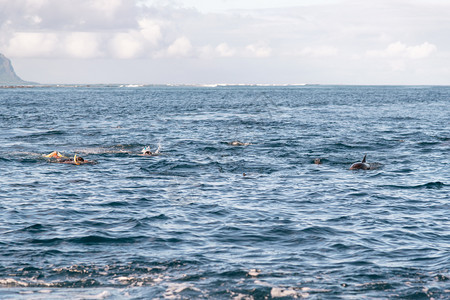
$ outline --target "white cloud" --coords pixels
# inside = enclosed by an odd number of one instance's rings
[[[190,40],[186,37],[181,37],[177,39],[168,47],[167,52],[168,56],[184,57],[188,56],[191,53],[192,47]]]
[[[57,48],[59,44],[57,35],[53,33],[20,32],[18,32],[13,35],[8,44],[5,48],[5,54],[9,56],[20,57],[29,57],[42,56],[44,57],[51,56]]]
[[[78,58],[93,58],[101,56],[101,52],[99,49],[99,43],[97,35],[95,33],[79,32],[75,32],[67,36],[65,40],[65,47],[68,54],[73,57]]]
[[[143,46],[138,33],[131,31],[127,33],[119,33],[114,36],[110,42],[110,48],[112,53],[115,58],[124,59],[129,59],[138,57],[143,51]]]
[[[123,4],[124,0],[96,0],[94,1],[90,1],[86,3],[89,6],[93,9],[98,11],[109,18],[113,17],[118,11]]]
[[[374,78],[385,82],[391,80],[392,70],[421,69],[433,71],[442,68],[450,54],[450,39],[446,34],[450,29],[450,2],[442,0],[425,1],[383,0],[378,1],[322,0],[239,1],[235,0],[206,1],[200,0],[17,0],[0,0],[0,51],[13,59],[31,58],[50,61],[50,58],[78,59],[73,65],[81,63],[80,59],[89,59],[93,64],[96,58],[125,59],[112,64],[129,63],[138,58],[151,64],[159,63],[160,69],[176,68],[184,63],[190,67],[211,70],[210,65],[220,65],[228,69],[231,78],[245,66],[247,73],[240,71],[238,81],[252,80],[258,77],[251,73],[254,67],[261,68],[260,62],[251,58],[264,58],[264,67],[272,67],[277,72],[268,72],[274,81],[294,78],[298,81],[340,82],[345,78],[358,81],[375,82]],[[360,76],[361,60],[364,60],[364,68],[378,71]],[[413,78],[418,72],[404,72],[401,81]],[[167,57],[178,57],[177,63],[170,66]],[[198,77],[212,78],[203,71],[198,71]],[[442,82],[446,76],[436,76],[432,77]],[[184,59],[196,57],[195,63]],[[221,72],[217,75],[218,81],[225,73]],[[309,69],[299,74],[298,69]],[[111,72],[104,72],[107,79]],[[424,76],[416,79],[432,78]],[[330,73],[330,66],[335,66]],[[136,68],[136,73],[143,72]]]
[[[215,49],[219,56],[222,57],[231,57],[235,55],[236,54],[236,50],[235,49],[230,47],[227,43],[220,43]]]
[[[422,44],[421,45],[409,47],[407,48],[408,56],[413,59],[418,59],[427,57],[431,55],[437,48],[436,46],[427,42],[426,42]]]
[[[437,48],[435,45],[425,42],[419,45],[413,46],[409,46],[399,41],[394,43],[389,44],[384,50],[372,50],[367,52],[367,55],[371,57],[392,58],[418,59],[425,58],[431,55]]]
[[[338,50],[336,47],[328,46],[321,46],[317,47],[306,47],[294,54],[296,56],[300,56],[319,57],[328,57],[335,56],[338,54]]]
[[[248,55],[260,58],[265,58],[270,56],[272,52],[272,49],[269,47],[265,45],[257,44],[251,44],[245,47],[246,51],[250,54]]]
[[[393,72],[394,71],[405,71],[406,67],[406,64],[404,60],[392,60],[394,61],[390,61],[389,64]]]
[[[153,45],[155,45],[161,40],[162,36],[161,27],[158,23],[153,20],[149,18],[143,18],[138,20],[139,28],[140,28],[140,32],[143,38],[148,41]]]

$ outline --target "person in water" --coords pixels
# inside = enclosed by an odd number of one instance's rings
[[[50,154],[46,155],[44,155],[44,157],[49,158],[68,158],[64,156],[60,153],[61,152],[55,151],[51,152]]]
[[[152,152],[150,146],[147,146],[143,148],[141,152],[143,153],[139,155],[146,156],[157,156],[161,155],[160,150],[160,145],[158,145],[158,147],[155,152]]]
[[[150,148],[151,147],[147,146],[143,148],[142,151],[142,155],[146,156],[150,156],[154,154],[155,153],[152,153]]]
[[[69,158],[56,151],[53,151],[53,152],[47,155],[44,155],[44,157],[49,158],[56,159],[51,161],[57,163],[72,164],[79,165],[87,163],[93,163],[93,161],[89,161],[75,154],[73,158]]]

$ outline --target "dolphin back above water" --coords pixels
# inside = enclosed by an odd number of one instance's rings
[[[361,162],[359,162],[355,163],[350,166],[350,170],[359,170],[359,169],[363,170],[367,170],[371,169],[371,165],[367,163],[366,162],[366,158],[367,154],[365,154]]]

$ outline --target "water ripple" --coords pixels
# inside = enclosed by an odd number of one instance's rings
[[[33,89],[0,89],[0,138],[2,142],[0,153],[0,298],[108,298],[249,299],[294,298],[335,299],[350,298],[447,299],[449,294],[449,234],[448,111],[450,89],[446,87],[369,87],[333,86],[272,87],[161,87],[80,86],[76,87],[37,87]],[[72,157],[75,153],[98,163],[80,166],[50,163],[42,154],[58,151]],[[379,166],[373,170],[349,171],[350,165],[366,155],[369,163]],[[162,151],[159,156],[140,156],[145,146]],[[77,103],[85,109],[74,112],[66,103]],[[241,141],[243,145],[231,146],[232,141]]]

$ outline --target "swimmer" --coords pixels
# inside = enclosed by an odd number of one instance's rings
[[[142,155],[145,156],[150,156],[154,154],[150,151],[150,148],[151,147],[147,146],[143,148],[142,151]]]
[[[90,164],[94,164],[96,162],[86,160],[83,158],[75,154],[73,158],[67,158],[69,157],[63,155],[59,152],[58,151],[54,151],[48,155],[44,155],[45,158],[50,158],[50,162],[55,163],[73,164],[77,165],[86,164],[86,163]]]
[[[314,164],[318,164],[316,165],[322,164],[322,162],[320,158],[315,158],[314,160]]]
[[[160,145],[158,145],[158,147],[156,151],[154,152],[152,152],[150,146],[148,146],[144,147],[141,151],[143,153],[139,155],[144,156],[156,156],[160,155]]]
[[[84,158],[80,157],[75,154],[73,158],[74,159],[68,158],[59,158],[54,162],[68,164],[72,164],[79,165],[89,163],[89,164],[93,164],[95,162],[86,160]]]
[[[44,157],[49,158],[68,158],[66,157],[59,152],[58,151],[54,151],[49,154],[47,155],[44,155]]]

